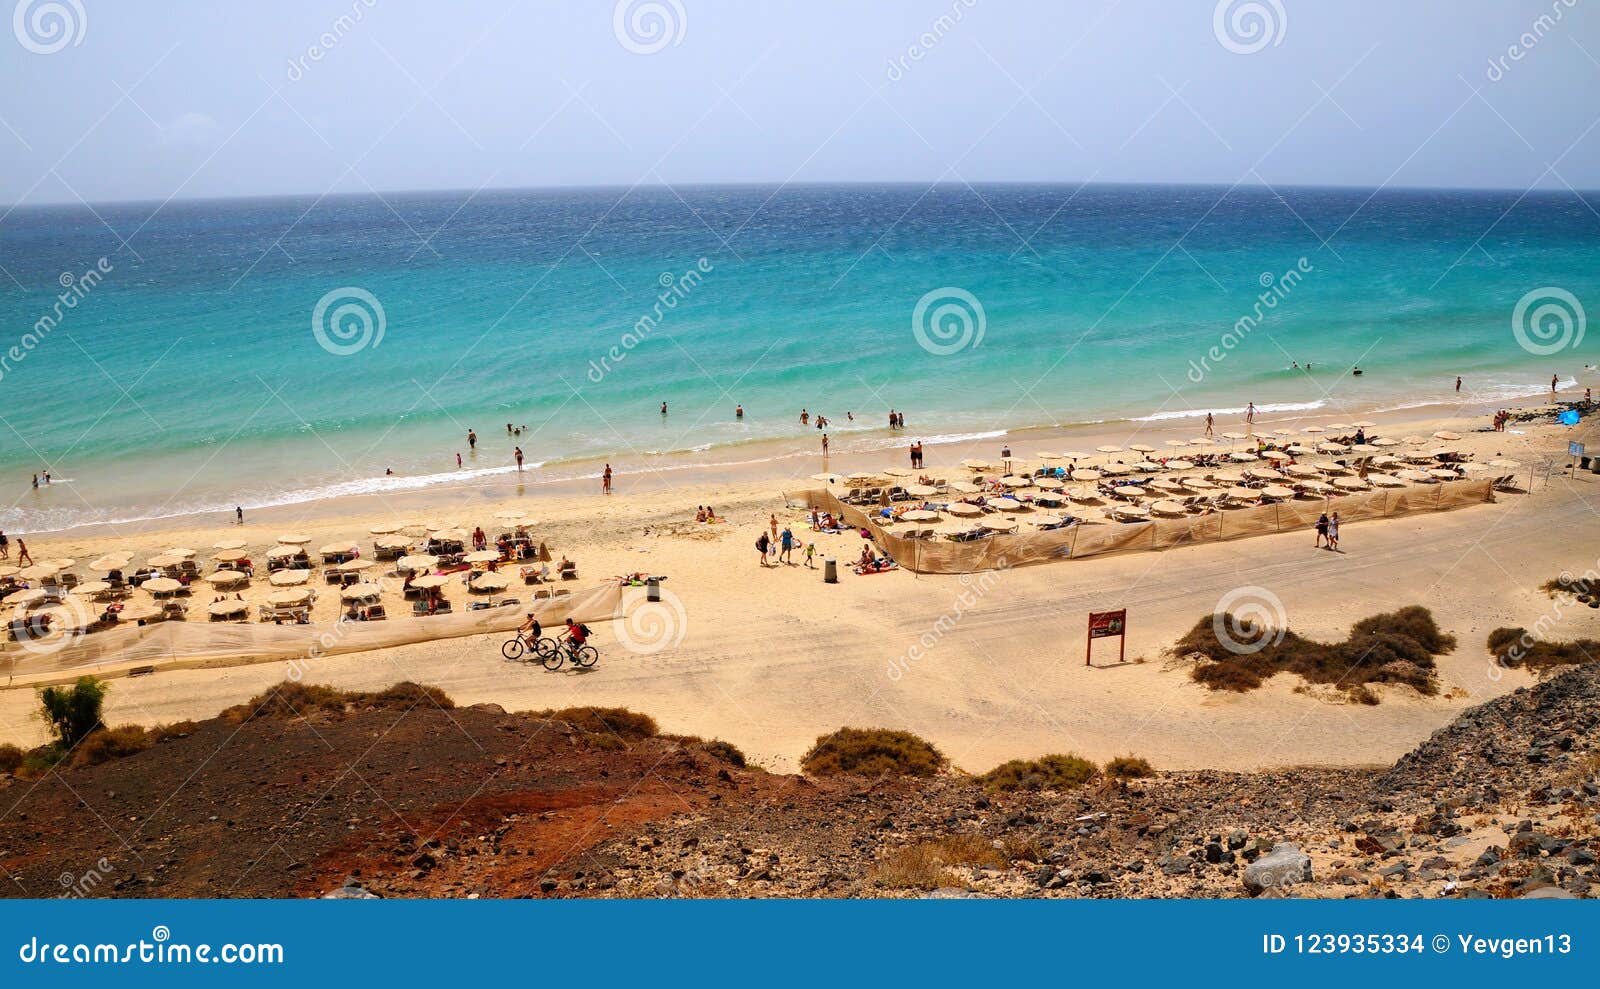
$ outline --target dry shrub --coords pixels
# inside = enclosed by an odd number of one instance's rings
[[[746,758],[740,749],[731,743],[720,739],[712,739],[701,744],[700,749],[709,755],[736,768],[746,768]]]
[[[24,762],[26,755],[23,749],[13,744],[0,744],[0,773],[15,773]]]
[[[155,744],[152,734],[140,726],[125,725],[114,728],[107,728],[93,733],[79,743],[73,751],[70,765],[73,769],[96,765],[144,751]]]
[[[1535,639],[1526,629],[1518,627],[1500,627],[1488,634],[1487,647],[1502,667],[1528,669],[1538,673],[1562,666],[1577,665],[1600,660],[1600,640],[1582,639],[1560,642],[1551,642]]]
[[[1155,771],[1149,762],[1142,758],[1130,755],[1114,758],[1104,765],[1104,772],[1106,776],[1117,779],[1128,779],[1147,778],[1153,776]]]
[[[1226,616],[1208,616],[1200,620],[1174,647],[1179,655],[1199,654],[1205,660],[1192,667],[1191,678],[1210,689],[1244,692],[1257,688],[1281,670],[1298,674],[1308,682],[1338,686],[1360,703],[1378,703],[1370,684],[1405,684],[1428,696],[1438,693],[1435,658],[1455,648],[1456,639],[1440,630],[1428,609],[1412,605],[1392,612],[1370,616],[1355,623],[1344,642],[1324,643],[1302,637],[1292,631],[1249,626]],[[1252,652],[1236,652],[1237,642],[1223,643],[1216,633],[1217,626],[1238,627],[1243,624],[1245,638],[1256,650]]]
[[[651,717],[622,708],[610,708],[590,706],[583,706],[537,712],[536,717],[564,722],[591,741],[602,739],[623,743],[621,747],[626,747],[626,743],[653,737],[658,734],[657,724]],[[618,747],[601,742],[602,747]]]
[[[822,776],[845,774],[872,776],[884,775],[926,777],[936,775],[948,761],[932,744],[908,732],[883,729],[862,729],[846,727],[819,738],[801,760],[802,771],[809,775]]]
[[[1094,763],[1070,753],[1049,755],[1033,760],[1010,760],[980,777],[987,788],[1002,792],[1052,790],[1063,791],[1077,788],[1095,777],[1098,771]]]
[[[439,688],[404,681],[378,692],[343,690],[325,685],[316,685],[287,680],[243,703],[223,710],[222,717],[234,723],[241,723],[258,718],[295,718],[317,713],[342,714],[348,711],[366,709],[406,711],[423,704],[449,709],[455,706],[453,700]]]
[[[951,866],[1005,868],[1011,860],[989,841],[977,835],[957,835],[920,843],[895,850],[873,865],[867,876],[868,881],[879,886],[900,889],[916,889],[928,891],[941,888],[966,886],[966,881],[959,875],[949,870]]]

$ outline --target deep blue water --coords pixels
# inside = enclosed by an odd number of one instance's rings
[[[868,443],[892,405],[924,439],[1040,424],[1191,414],[1254,403],[1282,410],[1368,408],[1447,400],[1456,373],[1486,402],[1535,390],[1553,374],[1578,379],[1597,357],[1594,337],[1546,356],[1528,352],[1512,332],[1512,313],[1526,292],[1558,286],[1592,309],[1600,304],[1600,215],[1577,195],[1463,192],[1185,187],[897,186],[659,188],[429,194],[13,209],[0,223],[0,303],[6,340],[21,344],[0,366],[0,527],[25,531],[85,521],[279,502],[391,484],[426,484],[452,473],[469,426],[484,438],[468,469],[501,470],[510,464],[506,422],[531,427],[519,440],[530,463],[649,454],[768,439],[815,444],[795,421],[801,407],[830,416],[835,446]],[[382,340],[330,335],[332,354],[312,330],[319,299],[350,287],[372,294],[384,311]],[[981,343],[973,316],[919,339],[912,318],[925,294],[955,287],[982,306]],[[35,496],[27,476],[47,465],[72,484]],[[1223,341],[1266,292],[1275,303],[1229,345]],[[78,282],[100,263],[72,308],[58,305],[65,275]]]

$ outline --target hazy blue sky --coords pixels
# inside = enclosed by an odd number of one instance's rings
[[[1600,188],[1600,3],[1595,0],[1234,0],[1223,4],[1220,33],[1215,0],[805,0],[632,0],[619,33],[615,0],[407,2],[403,0],[275,0],[269,2],[53,0],[72,22],[65,35],[51,35],[50,0],[6,0],[21,19],[0,46],[0,200],[8,203],[555,185],[780,181],[1082,180]],[[652,7],[672,23],[661,41],[627,27],[629,8]],[[1252,7],[1270,22],[1259,40],[1227,27],[1232,12],[1249,22]]]

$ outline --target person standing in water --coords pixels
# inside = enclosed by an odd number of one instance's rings
[[[523,470],[524,456],[523,452],[520,447],[520,446],[514,447],[514,455],[516,462],[518,471]]]
[[[1553,374],[1551,381],[1551,392],[1552,398],[1556,397],[1558,384],[1558,375]]]
[[[602,477],[602,486],[603,494],[608,495],[612,493],[613,472],[610,464],[606,462]]]
[[[467,435],[467,439],[469,444],[469,451],[475,452],[477,437],[475,431],[469,428]]]
[[[660,413],[664,417],[668,415],[668,406],[666,402],[662,402],[661,406]]]
[[[735,415],[736,419],[742,420],[744,416],[744,411],[742,404],[736,406]]]
[[[825,458],[827,456],[829,448],[829,440],[828,436],[825,432],[822,437],[821,444],[822,452]]]
[[[1455,379],[1455,391],[1458,395],[1461,391],[1463,381],[1462,377],[1458,375]]]

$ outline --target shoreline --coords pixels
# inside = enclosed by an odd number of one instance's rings
[[[618,484],[648,491],[671,491],[694,484],[802,478],[812,473],[877,463],[918,440],[932,451],[931,466],[936,468],[969,457],[992,458],[1007,444],[1068,442],[1090,448],[1108,442],[1122,445],[1153,437],[1160,439],[1197,436],[1208,411],[1216,415],[1216,432],[1249,430],[1242,422],[1243,407],[1225,410],[1160,411],[1143,416],[1002,426],[966,433],[919,434],[913,429],[868,428],[841,434],[828,431],[835,444],[825,459],[817,448],[821,433],[799,425],[809,441],[766,438],[662,452],[647,451],[534,462],[521,476],[514,466],[463,468],[464,478],[452,472],[428,475],[395,476],[393,488],[325,494],[253,506],[238,498],[250,522],[259,519],[322,519],[338,515],[341,505],[364,508],[376,504],[423,509],[436,502],[455,504],[480,498],[505,501],[559,497],[591,491],[609,461],[618,475]],[[1328,403],[1280,403],[1259,408],[1256,427],[1300,429],[1304,426],[1367,417],[1383,426],[1471,419],[1549,394],[1532,391],[1522,396],[1489,402],[1480,400],[1423,400],[1396,406],[1385,403],[1329,407]],[[57,528],[26,529],[12,524],[5,527],[13,537],[85,538],[133,529],[154,533],[206,524],[234,524],[231,507],[81,523]],[[340,481],[316,490],[387,480],[380,478]],[[1578,400],[1580,394],[1557,394],[1556,403]],[[1431,410],[1449,411],[1441,417],[1424,415]],[[752,454],[730,460],[736,450]],[[1221,416],[1238,415],[1237,423]]]

